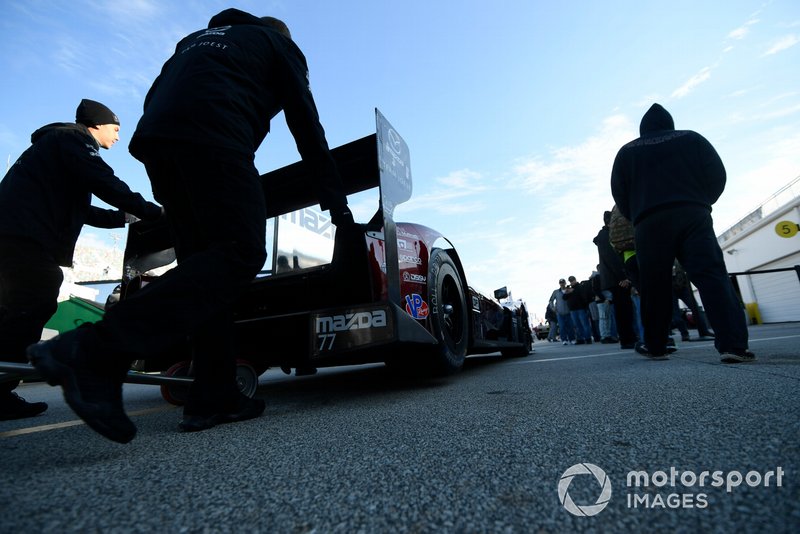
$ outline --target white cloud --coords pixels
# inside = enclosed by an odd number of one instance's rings
[[[743,26],[737,29],[730,32],[727,37],[731,39],[740,40],[744,38],[749,32],[749,28]]]
[[[484,182],[484,178],[480,173],[467,169],[461,169],[434,180],[436,184],[431,192],[416,194],[406,203],[398,207],[398,212],[402,213],[414,211],[429,210],[434,210],[439,213],[445,213],[449,214],[479,212],[485,209],[484,201],[473,197],[486,191],[488,187]]]
[[[671,98],[682,98],[686,96],[691,92],[699,85],[710,79],[711,75],[711,67],[705,67],[694,75],[686,82],[672,93]]]
[[[782,37],[771,45],[769,49],[764,53],[762,57],[765,56],[773,55],[786,50],[792,47],[797,44],[800,40],[800,36],[793,34]]]
[[[596,132],[574,145],[555,147],[546,152],[514,161],[509,170],[498,174],[505,177],[499,200],[493,201],[489,196],[494,190],[488,187],[479,193],[486,207],[454,222],[450,228],[439,228],[455,245],[465,266],[468,282],[486,294],[506,284],[516,298],[523,298],[528,304],[532,314],[541,318],[546,301],[559,279],[573,274],[580,279],[587,278],[598,262],[597,251],[592,240],[602,226],[602,213],[613,205],[609,182],[614,156],[621,146],[637,136],[634,123],[624,114],[614,114],[603,120]],[[444,195],[437,198],[427,196],[425,207],[440,212]],[[464,206],[475,197],[464,197],[458,205]],[[447,183],[459,183],[455,172]],[[474,186],[474,182],[466,180],[465,187]],[[486,179],[477,182],[484,187]]]

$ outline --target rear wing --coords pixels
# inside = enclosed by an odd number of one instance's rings
[[[346,194],[349,195],[377,187],[380,188],[380,209],[391,218],[395,207],[411,198],[412,188],[409,153],[406,143],[392,127],[382,114],[376,109],[376,133],[330,150],[342,179]],[[267,204],[267,216],[271,218],[320,203],[315,192],[314,176],[307,172],[305,164],[300,161],[262,175],[261,180]]]
[[[412,193],[412,183],[408,145],[380,112],[376,109],[376,133],[338,147],[331,150],[347,195],[379,187],[379,205],[372,222],[382,225],[387,243],[396,243],[396,231],[393,217],[395,207],[409,199]],[[319,204],[313,175],[308,172],[304,163],[300,161],[260,176],[267,206],[267,217],[271,218]],[[129,279],[136,274],[168,264],[175,259],[167,224],[163,219],[155,223],[142,221],[130,225],[124,259],[124,278]],[[387,275],[390,280],[399,280],[399,272],[396,247],[391,246],[387,248]],[[390,284],[390,299],[395,302],[400,302],[399,284]]]

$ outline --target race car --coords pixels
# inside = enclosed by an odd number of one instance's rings
[[[301,161],[261,176],[267,207],[268,262],[239,300],[234,309],[241,391],[253,394],[260,374],[273,366],[298,375],[314,373],[318,367],[384,362],[391,366],[442,375],[460,370],[468,354],[500,352],[507,357],[523,357],[531,353],[533,340],[527,309],[523,301],[499,302],[508,296],[504,287],[489,298],[471,288],[455,246],[439,232],[420,224],[394,221],[395,207],[411,198],[412,186],[409,150],[404,140],[376,108],[376,133],[331,150],[349,197],[372,193],[379,205],[371,218],[347,231],[336,231],[327,214],[319,209],[312,180]],[[139,222],[131,225],[125,251],[120,300],[126,299],[165,271],[175,258],[166,224]],[[172,376],[191,376],[189,347],[173,347],[163,353],[135,362],[134,368],[142,372],[163,371]],[[180,403],[180,390],[162,386],[162,391],[170,402]]]

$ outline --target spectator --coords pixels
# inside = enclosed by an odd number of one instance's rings
[[[556,313],[560,338],[563,345],[574,344],[576,343],[575,329],[571,319],[569,307],[566,302],[565,297],[567,290],[566,281],[563,279],[559,279],[559,288],[554,290],[548,302],[548,306],[552,308]]]
[[[679,299],[684,302],[691,312],[698,330],[698,341],[709,340],[715,338],[714,334],[710,331],[705,314],[700,308],[694,296],[688,276],[686,272],[676,259],[673,269],[673,306],[677,309],[679,325],[682,323],[685,325],[678,302]],[[682,331],[683,341],[690,341],[689,333],[687,328],[684,336]]]
[[[553,342],[557,341],[558,331],[558,326],[557,315],[554,309],[548,304],[546,308],[546,312],[545,316],[548,326],[548,334],[547,338],[548,342]]]
[[[641,278],[642,312],[646,341],[636,349],[646,357],[665,359],[668,351],[664,340],[669,330],[672,307],[671,275],[673,262],[677,257],[699,290],[716,337],[715,344],[723,363],[751,362],[756,358],[748,349],[748,332],[744,313],[727,273],[722,254],[713,227],[711,208],[724,190],[726,175],[723,163],[711,144],[699,134],[690,130],[675,130],[672,116],[660,104],[653,104],[642,118],[639,138],[623,146],[616,155],[611,176],[612,193],[621,213],[634,224],[635,246]]]
[[[605,313],[612,318],[606,322],[613,321],[620,339],[615,339],[609,326],[605,326],[605,332],[601,332],[602,341],[606,343],[614,343],[618,341],[623,349],[633,349],[636,341],[636,335],[634,329],[634,310],[631,295],[631,284],[627,277],[622,255],[611,245],[610,230],[612,212],[607,210],[604,214],[604,224],[593,241],[598,248],[599,262],[598,268],[600,275],[600,287],[605,300],[605,305],[601,304],[601,310],[606,309]],[[623,241],[622,248],[626,247]]]
[[[567,302],[570,312],[570,316],[577,332],[577,339],[576,344],[592,344],[592,329],[588,311],[588,306],[593,297],[591,286],[591,282],[587,280],[580,282],[573,276],[568,277],[569,285],[564,293],[564,297]]]

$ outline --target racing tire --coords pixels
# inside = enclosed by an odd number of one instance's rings
[[[530,355],[533,349],[533,343],[532,336],[525,334],[525,341],[523,346],[514,348],[504,349],[501,350],[501,355],[506,358],[521,358]]]
[[[439,343],[431,348],[426,367],[435,375],[445,375],[455,373],[462,368],[466,357],[469,341],[469,315],[462,281],[455,263],[445,251],[440,249],[433,249],[429,262],[428,277],[428,297],[431,331]]]
[[[248,362],[244,360],[237,360],[236,369],[236,381],[237,387],[241,393],[249,398],[253,398],[258,388],[258,380],[259,374],[253,366]]]
[[[189,385],[183,384],[161,384],[161,394],[163,399],[170,404],[177,406],[183,406],[188,398],[189,390]],[[191,361],[182,361],[173,365],[166,370],[163,375],[169,377],[189,377]]]

